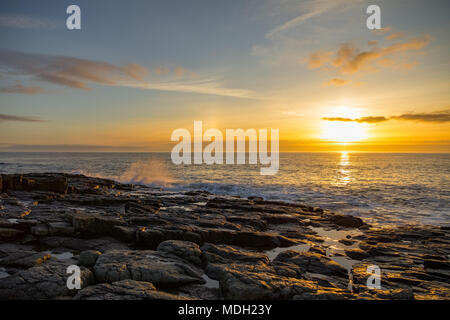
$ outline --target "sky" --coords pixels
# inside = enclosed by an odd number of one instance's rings
[[[170,140],[172,131],[181,128],[193,129],[194,120],[202,120],[204,129],[279,129],[281,151],[450,152],[449,29],[450,2],[446,0],[371,0],[301,0],[161,1],[87,1],[75,0],[41,1],[3,0],[0,4],[0,151],[170,151],[175,143]],[[73,3],[81,8],[81,30],[68,30],[66,8]],[[381,8],[381,30],[368,30],[366,9],[373,3]]]

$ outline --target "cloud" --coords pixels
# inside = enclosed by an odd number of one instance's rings
[[[127,87],[156,90],[188,92],[247,98],[252,98],[256,96],[249,90],[223,87],[215,78],[192,80],[195,74],[181,67],[171,68],[160,66],[152,70],[160,79],[147,79],[147,75],[151,72],[146,68],[137,64],[129,64],[120,66],[104,62],[77,58],[73,57],[25,53],[13,51],[0,51],[0,67],[4,67],[10,75],[22,75],[31,76],[42,81],[81,90],[91,90],[90,84]],[[164,81],[160,80],[164,76]]]
[[[310,69],[319,68],[328,63],[332,54],[332,52],[317,51],[310,55],[310,56],[307,60],[308,65]]]
[[[397,116],[386,117],[382,116],[374,116],[357,118],[331,117],[323,117],[322,120],[331,121],[351,122],[366,123],[375,123],[384,122],[390,120],[394,120],[413,121],[422,122],[441,123],[450,122],[450,109],[445,109],[447,110],[438,111],[430,113],[426,113],[404,114]]]
[[[350,74],[358,72],[371,64],[371,63],[382,60],[389,56],[410,51],[419,50],[425,47],[429,41],[429,36],[425,37],[411,39],[407,41],[393,44],[386,47],[378,48],[375,47],[365,51],[362,51],[349,44],[341,44],[335,53],[325,54],[321,51],[319,51],[312,53],[307,61],[309,68],[319,68],[327,65],[342,74]]]
[[[404,33],[400,32],[396,32],[394,33],[393,33],[385,37],[385,40],[395,40],[403,37],[404,35]]]
[[[30,95],[44,92],[44,89],[40,87],[23,86],[22,84],[18,83],[16,85],[8,87],[0,88],[0,92],[3,93],[11,93],[28,94]]]
[[[350,82],[350,80],[347,80],[338,78],[334,78],[329,80],[325,82],[324,81],[324,85],[333,86],[331,85],[338,86],[342,86]]]
[[[55,23],[47,19],[35,17],[27,15],[7,14],[0,14],[0,27],[16,28],[23,29],[52,29],[56,27]]]
[[[323,117],[322,120],[331,121],[349,122],[368,123],[377,123],[387,121],[388,119],[384,117],[380,116],[381,117],[365,117],[353,119],[352,118],[336,117]]]
[[[413,121],[432,122],[436,122],[440,123],[449,122],[450,120],[450,109],[446,109],[448,110],[444,110],[431,113],[404,114],[399,116],[390,117],[392,118],[390,119],[401,120]]]
[[[0,114],[0,122],[3,121],[11,121],[30,122],[42,122],[45,121],[34,117],[22,116],[17,116],[4,114]]]
[[[315,0],[313,1],[303,2],[300,6],[301,12],[303,13],[289,20],[284,23],[277,26],[265,34],[266,38],[273,38],[277,34],[293,28],[305,22],[310,19],[325,13],[334,8],[345,4],[352,1],[346,0],[335,0],[331,1],[323,0]]]

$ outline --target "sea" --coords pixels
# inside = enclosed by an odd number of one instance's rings
[[[192,190],[204,190],[220,195],[245,197],[258,196],[268,200],[280,200],[324,208],[338,213],[359,216],[369,223],[382,226],[387,225],[420,224],[450,226],[450,154],[374,153],[341,152],[319,153],[279,153],[279,172],[273,176],[260,174],[260,165],[239,164],[231,165],[206,164],[196,165],[173,165],[170,153],[122,153],[20,152],[2,152],[0,156],[0,173],[34,173],[55,172],[78,173],[90,176],[107,178],[126,183],[139,183],[173,192],[180,192]]]

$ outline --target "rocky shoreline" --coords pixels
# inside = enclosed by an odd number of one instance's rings
[[[450,231],[448,227],[425,226],[379,227],[369,225],[359,218],[339,215],[319,208],[252,197],[246,198],[218,196],[204,191],[178,193],[137,185],[121,184],[111,180],[61,173],[0,175],[0,299],[249,299],[450,299]],[[381,271],[381,289],[370,289],[367,285],[367,266],[377,265]],[[80,266],[81,290],[69,289],[66,284],[70,264]]]

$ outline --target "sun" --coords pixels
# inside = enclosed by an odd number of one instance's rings
[[[344,144],[364,140],[368,138],[367,128],[366,124],[362,123],[347,121],[323,121],[322,126],[322,132],[321,139],[325,140]],[[341,107],[331,110],[333,111],[326,116],[329,117],[338,117],[343,118],[354,119],[359,117],[357,110],[351,108],[345,107]]]

